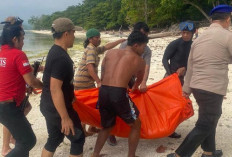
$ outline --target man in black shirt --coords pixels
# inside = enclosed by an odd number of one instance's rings
[[[73,78],[74,74],[73,67],[73,62],[67,52],[67,49],[73,46],[74,40],[75,27],[71,20],[64,18],[58,18],[53,22],[52,27],[52,31],[55,43],[50,50],[47,57],[46,62],[43,78],[43,82],[44,84],[40,107],[41,111],[45,118],[48,132],[49,136],[41,155],[43,157],[52,157],[56,149],[63,140],[65,135],[69,139],[71,143],[70,156],[75,157],[81,157],[83,153],[83,146],[85,141],[85,137],[83,132],[78,114],[73,110],[72,103],[74,99],[74,93]]]
[[[196,29],[195,28],[194,23],[187,21],[185,22],[181,22],[179,26],[180,26],[181,34],[182,36],[179,38],[171,42],[167,47],[164,53],[164,55],[162,61],[163,64],[166,71],[165,77],[170,75],[174,73],[178,73],[181,84],[182,86],[184,82],[184,76],[187,68],[187,64],[188,58],[190,52],[192,41],[192,39]],[[168,137],[175,138],[179,138],[182,136],[174,132],[173,134]]]

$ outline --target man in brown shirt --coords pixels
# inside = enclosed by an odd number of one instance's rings
[[[99,92],[99,101],[101,120],[101,124],[103,128],[98,135],[93,155],[93,157],[99,157],[100,152],[116,122],[116,117],[118,116],[128,124],[131,128],[131,130],[128,141],[129,145],[128,157],[135,157],[135,153],[139,140],[141,123],[139,119],[139,112],[135,105],[130,99],[127,93],[128,84],[130,80],[133,75],[137,77],[136,81],[132,88],[132,91],[138,88],[142,81],[144,75],[145,63],[141,56],[145,48],[148,41],[148,37],[139,31],[133,31],[128,38],[128,46],[124,49],[116,49],[108,51],[102,63],[102,75],[101,79],[102,85]]]
[[[208,29],[193,42],[190,53],[188,61],[188,67],[184,85],[183,88],[183,94],[186,98],[192,93],[195,98],[197,103],[199,107],[198,119],[194,128],[187,136],[183,142],[176,151],[176,153],[169,154],[168,157],[190,157],[200,145],[204,152],[201,157],[222,157],[222,150],[216,150],[215,137],[216,130],[217,124],[222,112],[222,105],[223,97],[226,93],[228,84],[228,66],[232,61],[232,33],[228,29],[231,23],[231,17],[232,7],[227,5],[219,5],[214,8],[211,12],[212,23]]]

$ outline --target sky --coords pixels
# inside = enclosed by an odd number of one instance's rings
[[[39,16],[43,14],[50,14],[57,11],[61,11],[65,10],[68,6],[75,5],[79,5],[77,4],[82,3],[83,0],[0,0],[0,23],[2,20],[3,22],[5,18],[9,16],[17,16],[24,20],[26,22],[32,16]]]

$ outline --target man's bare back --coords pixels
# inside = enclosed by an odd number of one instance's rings
[[[108,51],[102,63],[102,85],[112,86],[117,87],[122,87],[127,88],[128,84],[133,75],[137,77],[137,81],[140,85],[143,76],[145,67],[145,63],[138,53],[137,53],[130,47],[128,47],[124,49],[116,49]]]

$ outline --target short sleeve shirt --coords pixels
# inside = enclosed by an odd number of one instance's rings
[[[47,57],[46,62],[45,68],[43,76],[43,91],[41,97],[41,105],[40,103],[41,110],[43,114],[47,114],[55,116],[59,116],[59,115],[55,107],[51,96],[50,85],[50,81],[51,77],[55,78],[59,80],[63,81],[62,88],[62,89],[64,96],[65,104],[68,111],[73,109],[72,106],[72,102],[74,98],[73,75],[74,76],[73,64],[72,60],[68,54],[64,49],[57,45],[53,45],[49,52]]]
[[[13,48],[12,48],[8,45],[2,45],[0,53],[0,101],[12,100],[13,99],[16,103],[17,106],[19,106],[23,100],[25,96],[26,87],[26,83],[24,80],[23,75],[28,73],[32,71],[32,70],[27,57],[23,51]]]
[[[98,55],[103,53],[105,51],[104,46],[100,47],[96,47],[92,44],[90,43],[86,48],[84,52],[81,60],[78,66],[78,68],[77,72],[75,76],[74,83],[75,89],[86,89],[93,88],[95,87],[94,80],[90,75],[88,72],[87,65],[89,64],[93,64],[95,69],[95,72],[98,73],[98,67],[100,59],[100,58]]]
[[[147,66],[148,64],[150,66],[151,57],[152,53],[150,48],[147,46],[146,45],[144,52],[141,57],[143,58]],[[125,41],[121,44],[119,48],[122,49],[126,48],[128,41],[127,40]]]

